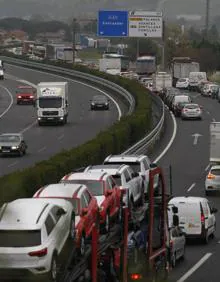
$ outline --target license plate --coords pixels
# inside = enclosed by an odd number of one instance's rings
[[[46,118],[49,120],[53,120],[55,118],[51,117]]]
[[[2,150],[3,153],[9,153],[11,151],[9,150]]]

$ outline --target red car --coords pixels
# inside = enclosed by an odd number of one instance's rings
[[[110,174],[103,172],[80,172],[78,173],[71,173],[63,177],[61,181],[63,183],[78,183],[83,184],[87,186],[90,192],[97,200],[99,206],[100,214],[100,221],[102,229],[106,232],[110,232],[110,225],[112,220],[120,216],[120,212],[122,192],[115,182],[113,178]]]
[[[18,86],[16,92],[17,105],[18,104],[34,104],[35,102],[35,97],[36,91],[33,87],[26,85],[22,85],[24,86]]]
[[[93,225],[97,220],[98,210],[99,210],[96,198],[91,195],[91,194],[85,185],[77,184],[59,183],[57,184],[51,184],[41,188],[34,194],[33,198],[60,198],[65,199],[71,202],[74,208],[75,214],[75,235],[71,233],[71,237],[75,239],[77,249],[80,255],[85,255],[85,245],[86,239],[91,238]]]

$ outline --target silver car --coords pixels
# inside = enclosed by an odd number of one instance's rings
[[[200,119],[201,121],[202,117],[202,110],[201,106],[197,105],[199,104],[194,104],[190,103],[192,104],[186,104],[183,108],[181,112],[181,116],[182,120],[187,119]]]
[[[180,227],[171,227],[169,231],[170,239],[170,261],[173,268],[175,267],[177,259],[178,260],[184,257],[185,253],[185,246],[186,242],[185,235],[182,231]]]
[[[210,169],[206,178],[205,183],[205,192],[207,196],[211,191],[220,191],[220,165],[212,165]]]
[[[9,133],[5,134],[1,134],[0,137],[0,154],[3,155],[12,155],[10,154],[22,156],[26,153],[27,146],[26,143],[22,134],[18,133]]]

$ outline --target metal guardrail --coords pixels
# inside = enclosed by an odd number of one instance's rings
[[[73,70],[63,68],[44,64],[40,63],[33,62],[2,56],[1,55],[1,59],[10,64],[23,66],[26,67],[38,69],[45,70],[49,72],[62,74],[67,75],[71,75],[79,79],[86,80],[93,83],[100,84],[118,93],[129,102],[129,110],[127,114],[131,114],[134,110],[135,106],[135,101],[133,96],[126,90],[120,86],[114,83],[99,77]],[[128,154],[141,154],[145,153],[159,140],[160,136],[163,131],[165,116],[165,109],[164,104],[160,98],[152,94],[152,99],[154,103],[155,103],[157,107],[159,112],[160,118],[153,130],[147,135],[142,139],[122,153],[123,155]]]
[[[122,153],[122,155],[129,154],[146,154],[151,147],[158,141],[163,131],[164,124],[165,118],[165,108],[164,104],[160,98],[159,97],[152,94],[152,97],[157,105],[161,113],[161,116],[158,122],[152,131],[142,139],[138,142],[132,146]]]
[[[73,70],[65,68],[49,65],[31,61],[27,61],[20,59],[13,58],[9,57],[1,56],[2,60],[9,64],[17,65],[31,68],[44,70],[49,72],[52,73],[57,73],[75,77],[77,79],[85,80],[89,82],[94,84],[98,84],[112,90],[117,93],[119,94],[128,101],[129,105],[129,109],[127,113],[127,115],[131,115],[135,108],[135,100],[134,98],[127,90],[120,86],[112,82],[102,78],[92,75],[78,71]]]

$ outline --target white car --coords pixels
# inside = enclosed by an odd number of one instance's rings
[[[196,238],[203,239],[204,243],[208,243],[209,237],[214,235],[216,228],[216,221],[215,214],[217,211],[217,209],[210,207],[209,201],[205,198],[201,197],[174,197],[169,201],[169,205],[175,205],[178,209],[179,222],[179,226],[185,234],[186,238]],[[170,222],[173,220],[169,217]]]
[[[18,199],[9,203],[4,204],[0,210],[0,269],[8,270],[8,274],[10,275],[10,271],[16,270],[36,274],[44,274],[48,280],[45,281],[56,281],[58,270],[57,260],[66,245],[66,241],[70,235],[73,212],[72,205],[68,201],[61,199],[38,199],[29,198],[25,199]]]
[[[220,191],[220,165],[213,165],[209,170],[208,174],[205,181],[205,192],[207,196],[214,191]]]
[[[176,87],[176,88],[183,89],[188,89],[189,85],[189,78],[180,78],[177,80]]]
[[[169,241],[170,253],[170,259],[172,267],[174,268],[176,264],[176,261],[180,259],[180,258],[184,258],[185,252],[185,246],[186,242],[185,235],[181,229],[177,226],[175,227],[171,227],[169,230],[169,235],[170,243]]]
[[[116,164],[109,164],[103,165],[105,164],[101,165],[98,165],[90,166],[85,169],[85,172],[91,171],[98,172],[98,171],[105,172],[111,175],[113,175],[112,176],[116,183],[120,188],[121,189],[125,191],[125,193],[123,197],[123,201],[125,205],[129,205],[133,207],[140,203],[143,203],[144,195],[144,185],[142,177],[138,173],[133,171],[133,170],[130,166],[126,165]]]
[[[149,193],[148,192],[149,184],[149,173],[151,168],[155,168],[157,165],[151,162],[151,161],[148,156],[144,155],[110,155],[104,160],[104,164],[125,164],[130,166],[134,171],[139,173],[142,177],[144,182],[145,190],[145,194]],[[158,175],[154,180],[154,189],[158,188]]]

